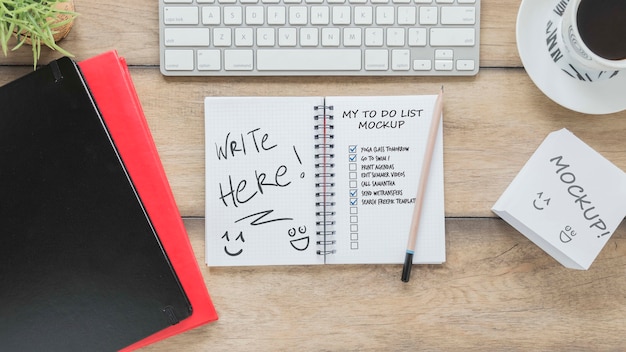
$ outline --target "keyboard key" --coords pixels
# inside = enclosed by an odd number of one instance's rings
[[[403,46],[405,45],[405,29],[403,28],[388,28],[387,31],[387,45],[392,47]]]
[[[166,46],[208,46],[210,41],[210,30],[207,28],[166,28],[164,31],[164,42]]]
[[[303,25],[307,24],[308,18],[308,14],[307,7],[301,6],[296,6],[289,8],[289,23],[293,25]]]
[[[254,36],[253,29],[251,28],[236,28],[235,31],[235,46],[252,46],[254,41]]]
[[[164,0],[164,3],[192,3],[192,0]]]
[[[322,28],[322,46],[327,47],[338,47],[340,43],[340,32],[339,28]]]
[[[312,6],[310,9],[311,15],[310,22],[314,25],[326,25],[330,23],[330,11],[329,7],[325,6]]]
[[[379,71],[384,70],[388,70],[388,60],[389,58],[388,51],[384,49],[373,49],[365,51],[365,70],[377,70]]]
[[[368,46],[382,46],[383,44],[383,29],[381,28],[366,28],[365,31],[365,45]]]
[[[334,6],[332,9],[332,23],[336,25],[346,25],[351,23],[351,7],[349,6]]]
[[[297,33],[296,28],[279,28],[278,31],[278,45],[281,46],[296,46],[297,43],[296,38]]]
[[[416,23],[416,14],[417,8],[413,6],[400,6],[402,7],[398,7],[397,22],[397,24],[402,25],[415,25]]]
[[[427,38],[427,32],[426,28],[409,28],[408,31],[408,45],[411,46],[426,46]]]
[[[207,7],[202,7],[202,23],[206,25],[217,25],[221,23],[220,7],[216,6],[205,6]]]
[[[224,17],[223,22],[224,20],[224,24],[229,25],[241,25],[243,22],[243,12],[242,7],[236,6],[225,6],[223,9]]]
[[[188,71],[193,70],[194,66],[193,54],[193,50],[165,50],[164,56],[165,66],[166,70],[179,71]]]
[[[435,59],[440,60],[452,60],[453,58],[453,50],[445,49],[439,49],[435,50]]]
[[[410,50],[392,50],[392,70],[397,71],[404,71],[409,70],[411,66],[410,63]]]
[[[273,70],[288,71],[356,71],[361,70],[361,49],[257,49],[257,69],[261,71],[275,71]]]
[[[204,71],[205,70],[216,71],[221,69],[221,62],[220,58],[221,54],[220,50],[197,50],[197,66],[198,70]]]
[[[451,60],[435,60],[435,70],[440,71],[451,71],[453,68],[453,61]]]
[[[419,23],[422,25],[433,25],[437,24],[438,20],[438,8],[436,7],[420,7],[419,12]]]
[[[251,25],[262,25],[264,22],[264,7],[260,6],[250,6],[246,7],[246,24]]]
[[[281,6],[270,6],[267,10],[267,20],[268,24],[273,25],[282,25],[286,24],[286,11],[285,7]]]
[[[300,31],[300,42],[301,46],[305,47],[316,46],[319,44],[318,35],[318,28],[310,28],[306,27],[308,28],[301,28]]]
[[[253,50],[224,50],[224,66],[225,70],[230,71],[249,71],[253,69]]]
[[[199,12],[197,7],[182,7],[179,6],[175,7],[164,7],[164,20],[165,24],[178,24],[182,25],[187,24],[198,24],[199,16]]]
[[[373,23],[373,11],[372,7],[366,6],[357,6],[354,10],[354,20],[355,24],[360,25],[369,25]]]
[[[472,25],[476,22],[475,13],[475,7],[457,7],[441,7],[441,23],[445,25]]]
[[[213,29],[213,45],[217,47],[226,47],[231,46],[232,40],[231,28],[217,28]]]
[[[456,65],[456,69],[460,71],[473,71],[475,68],[475,61],[473,60],[457,60]]]
[[[361,28],[345,28],[344,30],[343,45],[346,46],[361,46],[362,44],[362,32]]]
[[[257,31],[257,45],[260,46],[274,46],[275,44],[275,29],[273,28],[258,28]]]
[[[475,46],[475,32],[474,28],[430,28],[430,46]]]
[[[413,63],[413,70],[420,71],[428,71],[432,70],[432,61],[430,60],[414,60]]]
[[[376,24],[381,25],[391,25],[395,23],[395,15],[394,17],[395,8],[391,6],[381,6],[376,8]]]

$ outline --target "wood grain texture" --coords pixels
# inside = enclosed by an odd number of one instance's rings
[[[626,140],[615,131],[626,130],[626,111],[607,116],[597,117],[575,113],[552,102],[537,89],[522,69],[485,69],[475,78],[297,78],[277,77],[269,79],[263,78],[163,78],[156,69],[136,69],[131,72],[182,213],[191,216],[204,216],[204,147],[203,96],[247,96],[270,95],[274,96],[435,94],[443,83],[446,93],[444,107],[444,154],[446,217],[491,216],[490,208],[548,133],[563,128],[570,130],[622,169],[626,169]]]
[[[401,265],[343,265],[230,268],[208,268],[203,265],[204,221],[198,219],[185,222],[221,320],[142,349],[147,352],[182,350],[191,351],[503,351],[617,351],[626,346],[623,278],[626,267],[626,227],[621,225],[588,272],[566,269],[500,219],[453,219],[447,221],[447,261],[443,266],[415,266],[410,284],[400,282]]]
[[[478,351],[492,350],[521,351],[619,351],[626,347],[626,283],[626,225],[620,226],[589,271],[567,270],[492,213],[489,209],[549,132],[566,127],[622,169],[626,169],[626,112],[603,116],[590,116],[569,111],[552,102],[537,89],[522,68],[515,44],[515,22],[520,0],[482,0],[481,27],[481,70],[478,76],[466,78],[418,77],[373,78],[369,77],[165,78],[158,71],[158,8],[155,0],[116,1],[76,0],[76,9],[81,15],[67,38],[61,44],[82,60],[114,48],[128,60],[139,96],[207,284],[221,319],[217,322],[149,346],[144,351],[379,351],[383,350]],[[415,266],[410,284],[400,282],[401,265],[292,266],[284,267],[207,268],[204,264],[204,96],[361,95],[435,94],[443,83],[446,93],[444,108],[444,153],[447,262],[440,266]],[[22,50],[0,57],[0,86],[32,70],[30,50]],[[59,55],[44,49],[41,60],[44,64]]]

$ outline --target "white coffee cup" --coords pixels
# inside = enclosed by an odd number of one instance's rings
[[[562,17],[561,28],[564,46],[572,58],[585,67],[591,69],[603,71],[614,71],[626,69],[626,0],[570,0]]]

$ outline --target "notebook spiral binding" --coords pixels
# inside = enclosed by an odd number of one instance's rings
[[[335,184],[332,181],[334,177],[333,169],[334,165],[333,161],[334,157],[333,131],[334,127],[332,123],[334,116],[332,113],[333,106],[320,105],[314,107],[315,113],[314,118],[316,122],[315,127],[315,147],[316,151],[315,156],[316,161],[315,166],[316,171],[315,176],[316,180],[315,187],[317,188],[316,195],[316,225],[317,229],[316,234],[318,239],[316,243],[318,247],[317,254],[325,256],[337,252],[334,248],[335,243],[334,218],[335,214],[334,189]]]

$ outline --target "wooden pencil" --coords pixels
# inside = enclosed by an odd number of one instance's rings
[[[416,244],[417,237],[423,205],[424,196],[426,189],[434,149],[442,116],[443,102],[443,85],[437,98],[434,106],[432,119],[423,160],[414,208],[405,257],[401,279],[404,282],[409,282],[412,265]]]

